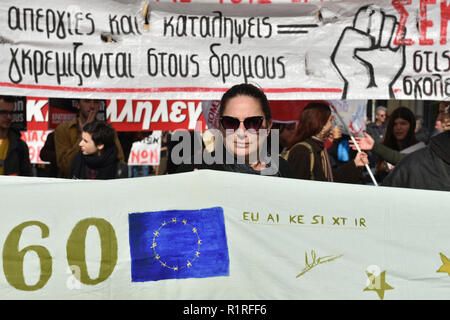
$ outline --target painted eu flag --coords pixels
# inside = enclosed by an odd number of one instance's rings
[[[197,210],[176,210],[136,213],[129,214],[129,234],[131,261],[131,274],[133,282],[155,281],[165,279],[203,278],[229,275],[229,259],[223,212],[222,207],[214,207]]]

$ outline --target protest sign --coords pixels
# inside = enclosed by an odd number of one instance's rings
[[[275,0],[253,1],[205,0],[169,1],[104,0],[100,2],[81,0],[75,3],[70,0],[23,4],[13,0],[5,0],[0,3],[0,27],[2,31],[0,51],[0,93],[34,96],[71,97],[99,97],[109,99],[194,99],[211,100],[218,99],[228,88],[237,83],[250,82],[262,87],[271,100],[312,99],[425,99],[442,100],[450,95],[449,76],[448,24],[450,8],[447,1],[409,1],[379,0],[374,6],[373,1],[321,1]]]
[[[132,146],[128,160],[128,165],[148,165],[155,166],[159,165],[160,160],[161,148],[161,131],[153,131],[152,134],[140,141],[134,142]]]
[[[45,163],[44,161],[40,159],[40,152],[44,145],[48,135],[51,131],[48,128],[48,117],[49,113],[48,106],[48,98],[28,97],[20,97],[20,101],[24,102],[26,112],[24,112],[26,125],[22,128],[21,139],[27,143],[29,151],[30,161],[32,164]]]
[[[447,245],[450,220],[444,213],[450,210],[447,192],[329,183],[224,172],[201,170],[183,174],[103,181],[0,177],[2,189],[2,222],[0,226],[0,257],[3,268],[0,274],[0,298],[5,299],[221,299],[227,300],[240,299],[448,299],[450,249]]]
[[[362,132],[366,127],[366,120],[367,100],[334,100],[330,102],[334,109],[332,108],[333,113],[337,112],[342,120],[344,121],[344,124],[340,123],[338,116],[335,121],[342,129],[344,126],[349,129],[352,135],[359,135],[363,136]],[[346,131],[344,129],[344,134]]]

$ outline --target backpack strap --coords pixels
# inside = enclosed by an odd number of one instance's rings
[[[311,180],[314,180],[314,175],[313,171],[314,165],[314,155],[313,150],[310,144],[304,141],[297,143],[288,150],[283,150],[281,154],[280,155],[283,159],[288,160],[290,151],[296,146],[298,145],[302,145],[306,147],[309,151],[310,155],[310,168]]]

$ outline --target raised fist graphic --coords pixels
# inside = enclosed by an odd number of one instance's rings
[[[345,28],[339,39],[331,57],[331,61],[344,81],[344,87],[342,99],[348,99],[364,96],[395,98],[393,90],[393,85],[402,72],[405,66],[405,45],[395,46],[394,42],[399,24],[395,16],[387,15],[378,7],[371,5],[360,8],[355,16],[352,27]]]

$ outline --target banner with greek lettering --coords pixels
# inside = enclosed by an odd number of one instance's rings
[[[2,211],[0,227],[0,246],[1,250],[0,299],[324,299],[448,299],[450,287],[449,205],[447,192],[380,187],[309,181],[203,170],[183,174],[104,181],[71,180],[16,177],[0,177]]]
[[[0,6],[0,94],[60,97],[95,97],[113,99],[217,99],[233,84],[245,82],[253,83],[264,89],[270,99],[427,99],[442,100],[450,95],[450,53],[448,49],[448,22],[450,15],[450,5],[447,0],[433,1],[409,1],[381,0],[376,2],[365,0],[326,1],[318,0],[184,0],[175,3],[171,0],[102,0],[29,1],[25,3],[14,0],[3,0]]]

